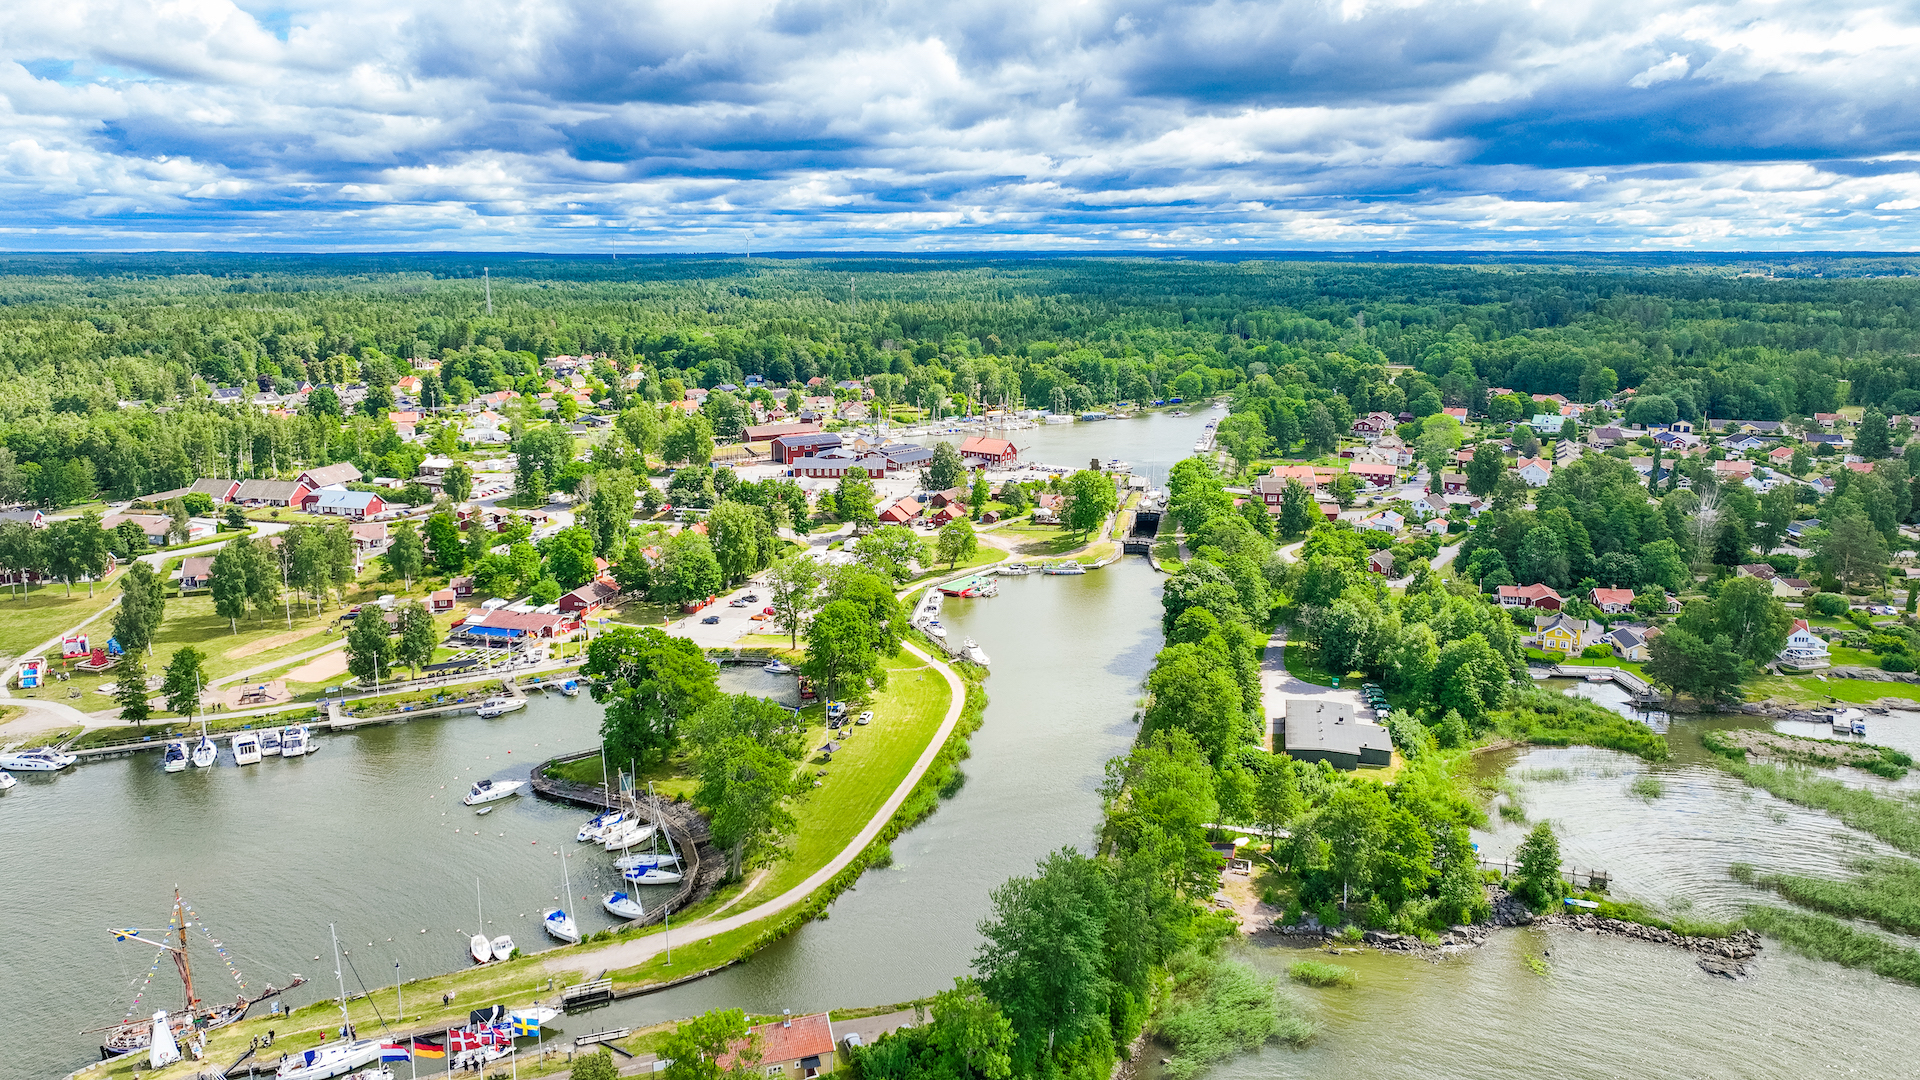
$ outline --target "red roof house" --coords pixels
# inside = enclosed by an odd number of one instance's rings
[[[1591,602],[1605,613],[1616,614],[1629,610],[1636,594],[1630,589],[1618,588],[1596,588],[1591,591]]]
[[[767,1076],[780,1076],[795,1080],[833,1073],[836,1067],[836,1051],[831,1021],[825,1012],[757,1025],[749,1029],[749,1037],[759,1048],[759,1062],[752,1072]],[[736,1063],[736,1055],[747,1045],[740,1042],[714,1061],[723,1073],[730,1073]]]
[[[1525,586],[1503,585],[1497,588],[1498,603],[1503,607],[1533,608],[1559,611],[1565,600],[1549,586],[1537,583]]]
[[[1018,458],[1017,448],[1010,441],[979,436],[970,436],[963,441],[959,448],[963,461],[970,465],[982,464],[993,465],[1003,465],[1015,463]]]

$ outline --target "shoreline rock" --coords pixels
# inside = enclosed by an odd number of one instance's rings
[[[1762,948],[1760,934],[1750,929],[1739,930],[1727,938],[1691,936],[1635,922],[1596,915],[1589,912],[1535,914],[1522,903],[1495,885],[1488,889],[1493,911],[1489,922],[1454,926],[1431,944],[1415,936],[1370,929],[1362,934],[1359,943],[1379,950],[1416,955],[1432,961],[1484,944],[1496,930],[1510,927],[1557,926],[1581,932],[1614,935],[1696,953],[1700,968],[1710,974],[1737,980],[1751,975],[1746,963],[1756,957]],[[1334,938],[1334,933],[1310,918],[1308,922],[1291,925],[1272,924],[1267,931],[1282,937]]]

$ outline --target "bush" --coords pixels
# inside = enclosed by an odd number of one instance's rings
[[[1808,605],[1818,614],[1830,617],[1842,617],[1848,612],[1848,603],[1844,596],[1832,593],[1822,592],[1816,594],[1808,601]]]
[[[1891,672],[1911,672],[1915,670],[1915,665],[1913,659],[1904,653],[1896,652],[1890,652],[1882,657],[1880,665],[1882,669]]]
[[[1264,979],[1243,963],[1188,955],[1171,965],[1174,988],[1170,999],[1152,1025],[1152,1033],[1175,1050],[1164,1074],[1177,1080],[1187,1080],[1220,1059],[1238,1051],[1252,1050],[1274,1039],[1301,1046],[1312,1037],[1312,1026],[1278,990],[1276,981]]]
[[[1351,988],[1357,983],[1357,977],[1351,969],[1339,965],[1315,961],[1299,961],[1289,966],[1289,977],[1296,981],[1318,987],[1336,987]]]

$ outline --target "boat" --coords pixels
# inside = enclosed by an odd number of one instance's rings
[[[301,757],[311,752],[311,737],[304,725],[294,725],[284,730],[281,746],[282,757]]]
[[[262,756],[280,756],[282,752],[282,733],[280,728],[270,728],[261,733],[259,741],[259,749]]]
[[[576,837],[578,842],[585,842],[602,840],[606,829],[624,820],[625,815],[623,810],[610,810],[588,820],[579,830]]]
[[[8,790],[17,784],[17,780],[9,773],[0,770],[0,791]]]
[[[655,827],[651,824],[642,822],[629,818],[609,828],[602,842],[605,850],[611,852],[625,849],[646,841],[654,835]]]
[[[560,685],[560,689],[563,695],[569,697],[578,697],[580,690],[577,680],[569,679],[564,682]]]
[[[489,940],[484,933],[484,914],[481,902],[481,889],[480,880],[476,877],[476,907],[481,929],[469,937],[469,953],[477,963],[486,964],[491,958],[491,948]]]
[[[233,735],[230,741],[236,767],[257,763],[261,760],[263,755],[261,737],[251,732],[244,732]]]
[[[602,903],[603,909],[616,918],[627,920],[639,919],[645,916],[645,910],[639,901],[623,891],[614,891],[603,898]]]
[[[491,805],[487,805],[476,811],[476,816],[484,816],[491,813],[496,808]]]
[[[679,859],[669,830],[657,830],[653,838],[653,859],[647,862],[637,862],[632,866],[623,868],[623,879],[637,884],[650,885],[674,884],[683,880],[683,874],[673,867],[678,865]],[[668,849],[665,860],[659,857],[659,837],[662,833],[666,835]],[[653,816],[656,821],[662,820],[657,799],[650,791],[653,807]]]
[[[218,753],[217,746],[205,732],[203,723],[203,734],[201,739],[192,751],[191,762],[195,768],[206,768],[212,766],[217,759]]]
[[[1079,420],[1089,422],[1103,421],[1108,419],[1108,414],[1104,412],[1094,411],[1080,414]]]
[[[495,697],[486,699],[477,710],[477,714],[483,718],[494,718],[527,707],[525,698],[509,697]]]
[[[341,1076],[380,1060],[382,1053],[382,1043],[376,1039],[342,1039],[288,1058],[282,1063],[276,1075],[277,1080],[323,1080]],[[391,1071],[381,1069],[369,1071],[376,1074],[383,1073],[390,1078]]]
[[[168,773],[182,772],[187,768],[189,760],[189,754],[185,740],[174,740],[167,743],[164,750],[163,767],[164,771]]]
[[[667,867],[656,865],[625,870],[622,875],[624,880],[638,884],[647,885],[670,884],[677,883],[683,880],[683,874]]]
[[[940,592],[948,596],[971,598],[993,596],[997,594],[997,586],[993,576],[988,574],[974,574],[943,583],[938,587]]]
[[[18,772],[58,772],[72,765],[78,760],[77,756],[63,753],[48,746],[0,755],[0,769]]]
[[[579,944],[580,935],[573,919],[567,911],[565,906],[571,900],[570,881],[566,866],[567,856],[563,851],[562,856],[563,880],[563,906],[543,913],[543,923],[548,934],[569,944]]]
[[[1112,472],[1131,473],[1131,467],[1129,463],[1119,459],[1109,459],[1104,466],[1104,471]]]
[[[503,961],[510,958],[515,950],[515,945],[510,935],[498,935],[489,942],[489,949],[492,959],[496,961]]]
[[[771,674],[787,674],[793,672],[794,669],[789,665],[777,659],[772,659],[764,666],[762,670]]]
[[[629,854],[614,861],[616,869],[625,870],[656,865],[667,866],[678,865],[681,861],[679,855],[672,853],[641,852]]]
[[[501,780],[481,779],[474,784],[467,795],[463,797],[463,802],[470,806],[478,805],[510,797],[517,794],[528,782],[521,780]]]
[[[984,666],[988,666],[990,662],[983,650],[970,637],[963,640],[962,653],[969,661]]]
[[[1084,566],[1077,562],[1062,562],[1045,565],[1043,572],[1048,575],[1065,576],[1083,575],[1087,572]]]
[[[947,636],[947,630],[938,620],[930,620],[926,626],[926,630],[930,635],[939,640],[944,641]]]
[[[181,1010],[163,1011],[136,1020],[129,1016],[113,1027],[93,1030],[106,1033],[99,1047],[102,1061],[148,1049],[164,1051],[171,1046],[177,1056],[180,1045],[195,1039],[197,1033],[230,1025],[244,1018],[253,1005],[305,983],[305,978],[296,974],[286,988],[267,984],[256,997],[237,996],[233,1001],[210,1005],[199,999],[194,987],[187,931],[191,925],[207,937],[209,944],[231,963],[226,946],[218,942],[176,891],[172,917],[164,930],[116,929],[110,931],[118,942],[148,945],[160,951],[153,962],[156,970],[164,959],[172,961],[181,978],[187,1004]]]

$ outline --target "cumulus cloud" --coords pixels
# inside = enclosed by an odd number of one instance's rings
[[[1920,237],[1920,122],[1906,106],[1920,48],[1920,16],[1905,6],[1778,0],[1529,4],[1520,0],[1144,0],[905,2],[898,0],[381,0],[143,0],[75,0],[0,10],[0,246],[610,249],[774,248],[1513,247],[1911,247]]]

